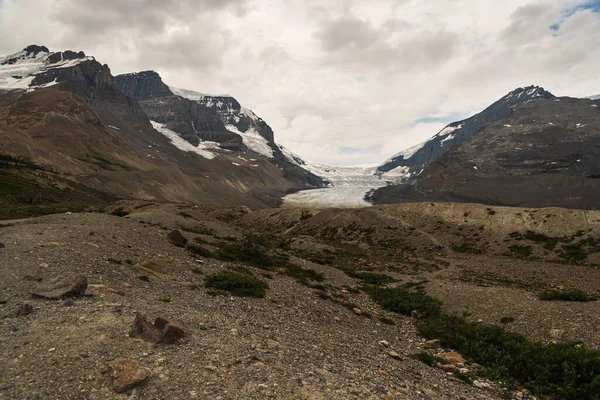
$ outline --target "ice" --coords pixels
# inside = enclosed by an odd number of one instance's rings
[[[192,152],[201,156],[207,159],[213,159],[217,156],[215,153],[210,151],[209,149],[217,150],[215,149],[218,148],[218,143],[212,142],[202,142],[196,147],[191,144],[182,138],[175,132],[169,129],[163,124],[151,120],[152,127],[169,139],[174,146],[183,151],[188,152]]]
[[[377,170],[376,166],[337,167],[314,163],[305,163],[303,167],[316,175],[326,179],[331,187],[325,188],[301,191],[284,197],[284,206],[303,206],[318,208],[336,207],[341,208],[355,208],[372,206],[364,197],[371,191],[386,186],[390,182],[399,180],[400,178],[407,177],[408,167],[400,167],[380,176],[376,174]],[[288,149],[282,148],[283,153],[287,156]]]
[[[273,150],[270,146],[268,141],[264,138],[253,128],[248,129],[246,132],[242,132],[237,129],[234,125],[226,124],[226,129],[241,136],[244,144],[250,149],[255,152],[269,158],[274,158]]]

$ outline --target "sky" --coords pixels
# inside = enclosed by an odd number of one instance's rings
[[[434,135],[448,123],[472,115],[519,86],[538,85],[559,96],[579,97],[600,94],[600,0],[279,0],[0,0],[0,54],[15,53],[30,44],[46,45],[51,51],[82,50],[110,67],[113,75],[150,69],[157,71],[168,85],[213,94],[230,94],[246,107],[252,109],[273,128],[276,140],[309,161],[337,165],[379,164],[387,158]]]

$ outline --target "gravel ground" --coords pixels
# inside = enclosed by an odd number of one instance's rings
[[[319,297],[317,292],[285,276],[273,274],[264,300],[210,295],[203,285],[203,276],[231,266],[213,259],[197,259],[168,243],[166,237],[169,228],[186,220],[176,214],[177,206],[164,206],[126,218],[102,214],[76,214],[47,216],[0,228],[0,241],[6,246],[0,250],[0,299],[7,300],[0,308],[0,314],[10,316],[0,320],[0,399],[113,399],[125,398],[158,399],[490,399],[502,398],[498,391],[473,387],[409,357],[424,347],[411,319],[385,313],[363,295],[344,294],[348,299],[375,315],[385,315],[394,319],[398,325],[391,326],[360,316],[333,302]],[[35,280],[73,273],[85,275],[89,283],[86,297],[76,300],[73,307],[64,307],[62,301],[32,299],[30,293],[37,284]],[[128,337],[128,331],[137,312],[152,318],[162,317],[181,325],[186,336],[176,345],[154,345]],[[118,394],[111,389],[110,363],[117,358],[129,358],[151,371],[149,380],[128,393]],[[166,271],[165,277],[150,276],[148,282],[130,265],[146,259],[154,261]],[[349,283],[349,278],[332,267],[312,266],[326,272],[326,283],[336,287]],[[15,317],[9,315],[25,302],[33,306],[31,315]],[[391,349],[400,354],[399,361],[389,356]],[[389,342],[389,348],[378,344],[383,340]],[[252,269],[259,278],[261,271]]]

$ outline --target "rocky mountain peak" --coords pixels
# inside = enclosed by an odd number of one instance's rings
[[[515,106],[537,100],[552,98],[556,97],[541,86],[531,86],[516,88],[479,113],[467,119],[451,123],[427,141],[395,155],[377,168],[379,174],[396,174],[402,182],[413,182],[430,163],[438,159],[449,150],[461,144],[475,135],[484,125],[498,121],[510,115],[514,110]]]
[[[22,51],[25,51],[27,55],[34,54],[32,55],[36,55],[41,52],[48,53],[50,52],[48,48],[44,46],[33,45],[29,45]]]
[[[157,72],[150,70],[141,72],[119,75],[115,77],[116,83],[122,92],[138,101],[142,101],[160,97],[173,96],[174,94],[166,84],[162,80],[160,76]]]

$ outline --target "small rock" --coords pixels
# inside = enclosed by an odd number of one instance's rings
[[[356,308],[354,308],[351,310],[355,313],[353,314],[360,315],[362,314],[360,313],[362,313],[360,309]]]
[[[379,341],[379,345],[380,345],[387,348],[390,345],[388,341],[384,340],[380,340],[382,341]]]
[[[24,304],[19,305],[12,315],[15,317],[23,317],[29,315],[34,312],[33,311],[33,307],[32,305],[28,303],[24,303]]]
[[[481,389],[485,388],[489,388],[491,386],[488,383],[479,381],[478,380],[474,380],[473,382],[473,386],[474,386]]]
[[[71,298],[66,298],[61,304],[62,307],[71,307],[75,305],[75,301]]]
[[[446,352],[442,357],[443,359],[448,361],[452,363],[452,364],[456,364],[460,363],[463,364],[466,362],[462,356],[458,353],[456,352]]]
[[[0,305],[7,304],[7,300],[3,298],[0,298]]]
[[[42,278],[30,275],[25,275],[23,278],[23,280],[27,281],[36,282],[41,282],[42,280]]]
[[[147,380],[150,375],[150,370],[139,366],[138,363],[130,359],[118,358],[110,364],[113,371],[113,390],[118,393],[123,393]]]
[[[206,324],[201,324],[199,328],[201,329],[199,330],[205,330],[216,329],[217,327],[215,323],[204,323]]]
[[[145,317],[140,314],[137,314],[129,334],[130,338],[139,338],[145,341],[153,343],[160,343],[171,344],[176,342],[184,336],[184,331],[178,325],[160,317],[156,318],[154,324],[151,324]]]
[[[212,365],[208,365],[204,367],[205,370],[213,372],[217,371],[218,368],[216,366]]]
[[[34,289],[32,293],[33,297],[53,300],[57,300],[72,297],[80,297],[84,295],[88,285],[87,278],[81,275],[68,275],[64,276],[60,275],[49,279],[45,282],[43,282]]]
[[[550,332],[550,336],[555,340],[561,340],[563,337],[565,333],[565,331],[564,330],[556,329],[551,329]]]
[[[441,364],[440,367],[443,371],[448,372],[452,372],[456,370],[456,367],[454,365],[450,364]]]
[[[154,262],[150,260],[145,260],[140,263],[134,264],[134,268],[140,272],[150,274],[157,276],[164,276],[165,272],[159,265]]]
[[[430,340],[425,342],[424,347],[426,349],[438,349],[442,347],[441,345],[441,341],[437,339],[433,339],[435,340]]]
[[[394,351],[390,351],[388,354],[390,357],[396,360],[402,360],[401,356],[396,352]]]

